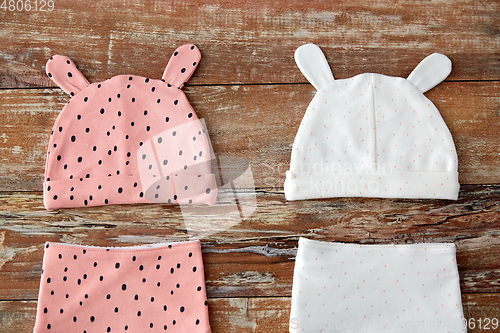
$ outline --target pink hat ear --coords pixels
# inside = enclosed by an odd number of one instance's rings
[[[187,82],[196,69],[201,58],[201,54],[198,48],[192,44],[186,44],[176,49],[169,61],[163,74],[162,78],[165,82],[181,89],[185,82]]]
[[[88,86],[89,82],[77,68],[73,61],[71,61],[68,57],[59,55],[55,55],[47,61],[46,68],[46,72],[49,77],[60,87],[67,93],[73,96]]]

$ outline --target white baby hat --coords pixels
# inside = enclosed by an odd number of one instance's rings
[[[451,61],[445,55],[434,53],[423,60],[406,79],[370,73],[361,74],[349,79],[335,80],[324,55],[318,46],[306,43],[295,51],[295,60],[300,70],[316,89],[317,93],[309,105],[299,128],[292,148],[290,170],[286,172],[284,188],[287,200],[295,200],[334,197],[434,198],[457,200],[459,190],[457,153],[449,130],[436,107],[423,94],[444,80],[451,71]]]

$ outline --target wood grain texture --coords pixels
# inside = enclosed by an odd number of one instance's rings
[[[186,43],[196,43],[204,55],[201,66],[189,84],[283,83],[306,82],[293,62],[293,53],[298,46],[310,42],[320,45],[326,53],[336,77],[343,78],[366,72],[377,72],[398,76],[407,76],[421,59],[433,52],[441,52],[451,57],[455,68],[449,80],[498,80],[500,76],[500,32],[499,2],[494,0],[480,2],[473,0],[426,2],[402,1],[359,1],[354,4],[349,1],[268,1],[260,0],[248,2],[199,0],[195,1],[110,1],[80,2],[55,0],[54,12],[37,13],[0,11],[0,16],[3,24],[0,42],[0,86],[4,88],[54,86],[41,69],[52,54],[64,54],[73,59],[90,81],[101,81],[113,75],[130,73],[159,79],[171,54],[177,46]]]
[[[210,322],[212,333],[239,333],[262,332],[287,332],[290,320],[290,311],[291,297],[267,297],[265,298],[212,298],[208,300]],[[0,301],[0,324],[3,333],[18,333],[31,332],[35,322],[36,310],[36,301]],[[491,331],[495,332],[490,324],[490,330],[480,329],[477,323],[479,319],[499,319],[500,298],[498,294],[485,293],[487,294],[468,294],[462,295],[462,300],[465,316],[469,323],[468,333]],[[476,324],[475,329],[470,329],[473,319]]]
[[[256,187],[282,188],[286,171],[289,165],[291,149],[300,122],[315,91],[310,84],[298,85],[226,86],[190,87],[186,89],[187,96],[200,118],[205,120],[216,156],[240,156],[250,163]],[[459,181],[464,184],[478,184],[497,183],[500,178],[500,138],[497,131],[500,126],[500,82],[451,82],[442,84],[431,90],[427,95],[440,111],[453,136],[459,157]],[[0,91],[0,111],[3,121],[0,125],[0,191],[40,191],[48,142],[53,123],[68,99],[66,94],[58,89],[14,89]],[[237,164],[224,167],[243,169]]]
[[[122,246],[152,242],[189,240],[190,233],[209,229],[213,232],[202,239],[207,289],[209,297],[291,296],[294,261],[298,237],[302,236],[325,241],[355,242],[365,244],[380,243],[453,242],[457,245],[457,261],[460,274],[462,293],[500,292],[500,232],[500,186],[466,186],[461,190],[459,201],[435,200],[341,199],[286,202],[282,192],[269,192],[261,190],[257,193],[257,209],[254,214],[235,223],[229,215],[214,215],[220,227],[227,221],[229,228],[215,232],[214,216],[205,214],[187,228],[179,206],[165,205],[119,205],[112,209],[100,207],[62,210],[50,212],[43,209],[41,194],[12,193],[0,195],[3,211],[1,216],[0,245],[2,252],[0,274],[0,299],[36,299],[38,290],[44,241],[49,241],[104,246]],[[243,206],[248,192],[240,195]],[[230,205],[228,200],[218,205]]]

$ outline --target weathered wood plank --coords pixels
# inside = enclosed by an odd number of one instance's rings
[[[5,193],[0,195],[2,210],[0,217],[0,299],[32,299],[37,297],[44,241],[54,241],[101,246],[121,246],[166,241],[180,241],[189,239],[189,233],[199,233],[202,238],[208,293],[210,297],[289,296],[291,292],[294,262],[298,236],[328,241],[376,243],[453,242],[457,245],[457,259],[463,292],[500,292],[500,186],[463,186],[459,201],[431,200],[345,199],[286,202],[282,192],[258,191],[256,213],[239,221],[228,215],[205,215],[186,227],[180,207],[165,205],[128,205],[61,210],[52,212],[43,209],[41,194]],[[248,193],[238,193],[243,205],[252,196]],[[229,200],[219,206],[230,206]]]
[[[283,187],[285,172],[288,168],[292,144],[304,112],[314,93],[312,85],[267,85],[263,86],[226,86],[190,87],[185,90],[199,116],[205,120],[217,156],[240,156],[249,161],[256,187],[277,188]],[[47,145],[53,123],[67,100],[66,94],[57,89],[16,89],[12,90],[0,90],[0,115],[2,119],[0,126],[0,190],[24,191],[41,191]],[[460,183],[498,183],[500,176],[500,138],[497,130],[500,126],[500,82],[454,82],[441,84],[427,94],[440,110],[453,135],[459,156]]]
[[[267,297],[265,298],[209,298],[208,304],[211,328],[213,333],[235,333],[258,332],[288,332],[291,297]],[[0,325],[4,333],[31,332],[34,325],[36,313],[36,301],[0,301]],[[462,299],[465,316],[469,323],[468,333],[484,332],[484,326],[480,330],[478,322],[481,318],[484,325],[484,318],[498,319],[498,308],[500,308],[500,294],[488,293],[486,294],[463,294]],[[476,328],[471,329],[473,320]],[[490,325],[491,331],[494,326]]]
[[[324,49],[336,77],[343,78],[364,72],[378,72],[399,76],[407,76],[420,60],[432,52],[441,52],[450,56],[455,66],[450,80],[498,80],[500,76],[500,59],[498,53],[500,45],[500,4],[494,0],[478,2],[471,0],[428,2],[397,1],[388,6],[385,2],[359,1],[354,4],[348,1],[325,2],[320,0],[308,1],[253,1],[246,4],[232,0],[211,1],[207,0],[169,2],[147,1],[125,1],[65,2],[56,0],[54,12],[20,12],[0,11],[2,23],[2,37],[0,41],[0,88],[55,86],[45,75],[43,68],[47,59],[54,54],[65,54],[72,58],[91,81],[101,81],[114,75],[127,73],[159,78],[173,50],[183,43],[197,43],[203,54],[203,62],[190,84],[278,83],[305,82],[293,60],[293,53],[299,45],[309,42],[317,43]]]

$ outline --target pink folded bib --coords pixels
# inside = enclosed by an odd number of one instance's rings
[[[88,332],[181,332],[206,333],[210,332],[201,247],[199,241],[181,243],[159,244],[125,248],[105,248],[67,245],[47,242],[44,255],[42,273],[34,332]]]

